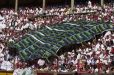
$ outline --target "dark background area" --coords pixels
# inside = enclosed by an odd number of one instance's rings
[[[42,1],[44,0],[19,0],[19,6],[23,6],[21,7],[25,6],[23,7],[27,6],[31,7],[32,6],[42,6]],[[51,6],[56,5],[67,5],[65,4],[70,5],[70,0],[46,0],[46,6],[50,6],[51,4]],[[9,7],[14,7],[15,5],[15,0],[0,0],[0,8],[4,7],[11,8]],[[75,4],[87,4],[87,3],[89,0],[75,0]],[[95,3],[100,4],[100,0],[90,0],[91,1],[93,2],[91,3]],[[105,0],[105,3],[114,2],[114,0]]]

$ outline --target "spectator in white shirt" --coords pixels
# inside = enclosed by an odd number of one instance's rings
[[[11,71],[13,70],[13,63],[12,65],[11,60],[5,61],[7,60],[4,60],[1,65],[1,68],[2,70]]]

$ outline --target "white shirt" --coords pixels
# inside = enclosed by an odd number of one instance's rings
[[[91,64],[91,60],[89,58],[87,61],[88,66],[89,65]]]
[[[97,51],[99,49],[100,45],[98,42],[95,47],[95,51]]]
[[[95,72],[98,72],[98,68],[97,69],[96,67]]]
[[[13,70],[13,64],[11,62],[7,61],[3,61],[1,65],[1,69],[9,71]]]
[[[78,54],[77,57],[77,59],[80,59],[81,55],[82,54]]]
[[[65,59],[64,55],[61,55],[60,57],[63,61]]]
[[[20,68],[16,69],[15,69],[13,73],[13,75],[22,75],[23,73],[23,69],[18,69]]]
[[[106,33],[103,38],[104,40],[107,36],[111,35],[111,31],[110,31],[106,32]]]
[[[91,1],[88,1],[88,7],[91,8],[92,6],[92,5]]]
[[[39,59],[38,62],[39,66],[43,66],[45,63],[45,61],[41,59]]]
[[[23,70],[23,74],[25,71],[25,75],[34,75],[32,71],[32,68],[30,67],[26,68]]]
[[[4,59],[4,54],[2,53],[0,53],[0,61],[3,61]]]

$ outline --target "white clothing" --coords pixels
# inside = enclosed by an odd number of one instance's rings
[[[91,64],[91,60],[89,58],[87,61],[88,66],[89,65]]]
[[[27,67],[29,68],[25,68],[23,71],[24,74],[25,72],[25,75],[34,75],[32,70],[31,67]]]
[[[39,66],[43,66],[45,63],[45,61],[41,59],[39,59],[38,62]]]
[[[95,72],[98,72],[98,69],[96,67]]]
[[[80,59],[81,55],[82,54],[78,54],[77,57],[77,59]]]
[[[95,47],[95,51],[97,51],[99,49],[100,45],[98,42]]]
[[[13,64],[11,62],[7,61],[3,61],[1,65],[1,69],[4,70],[10,71],[13,70]]]
[[[106,33],[103,38],[104,40],[107,36],[111,35],[111,31],[110,31],[106,32]]]
[[[24,70],[22,69],[15,69],[13,73],[13,75],[22,75]]]
[[[0,61],[3,61],[4,59],[4,54],[2,53],[0,53]]]
[[[92,6],[92,5],[91,1],[88,1],[88,7],[91,8]]]
[[[61,55],[60,57],[63,61],[65,59],[64,55]]]

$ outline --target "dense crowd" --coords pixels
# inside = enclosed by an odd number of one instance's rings
[[[71,13],[70,9],[71,10],[69,6],[48,7],[45,9],[45,13],[42,8],[33,7],[31,8],[26,7],[24,8],[19,8],[17,13],[16,11],[15,13],[14,9],[8,9],[6,8],[0,9],[0,42],[0,69],[3,70],[12,70],[17,69],[14,71],[14,75],[18,75],[16,74],[19,73],[19,69],[22,73],[24,68],[25,70],[26,68],[27,63],[21,62],[20,62],[18,57],[13,58],[8,54],[9,52],[6,42],[10,42],[16,40],[17,40],[23,36],[25,34],[30,31],[36,30],[44,26],[49,25],[53,25],[59,23],[71,21],[77,21],[79,20],[94,21],[113,22],[114,24],[114,19],[113,10],[114,12],[113,6],[109,5],[105,5],[104,8],[101,7],[97,5],[91,5],[91,2],[88,2],[88,6],[80,5],[75,6],[74,10]],[[68,52],[58,57],[60,58],[55,58],[52,63],[46,63],[46,61],[42,59],[39,59],[37,63],[37,68],[41,70],[51,70],[59,72],[67,72],[71,71],[86,72],[90,73],[97,72],[108,73],[112,70],[114,70],[113,68],[114,64],[114,56],[113,58],[114,52],[114,33],[110,31],[107,32],[107,33],[95,42],[88,42],[88,46],[89,45],[91,46],[86,48],[81,48],[71,51],[73,52]],[[36,68],[34,65],[30,67],[26,69],[28,70],[29,68],[30,73],[31,68]]]
[[[45,60],[47,59],[38,59],[34,64],[30,65],[28,63],[22,62],[18,60],[15,66],[16,66],[16,69],[14,71],[14,75],[20,74],[20,75],[24,72],[26,71],[28,74],[28,72],[32,74],[31,75],[33,74],[35,70],[45,72],[51,71],[52,72],[75,72],[88,74],[87,73],[93,74],[94,73],[107,74],[107,75],[114,72],[114,32],[110,31],[108,31],[104,34],[106,35],[102,35],[99,39],[94,39],[94,41],[88,42],[87,41],[86,46],[82,45],[81,47],[74,49],[70,52],[66,52],[63,54],[57,57],[55,57],[50,61]]]
[[[70,8],[69,6],[63,6],[65,7],[60,6],[56,7],[47,7],[47,9],[45,9],[45,13],[42,8],[33,7],[29,8],[25,7],[26,8],[19,8],[18,12],[15,12],[14,9],[8,9],[6,8],[0,9],[0,33],[1,31],[0,39],[3,40],[17,40],[24,35],[27,31],[28,30],[33,30],[41,28],[43,26],[48,25],[52,25],[58,23],[69,21],[85,20],[90,21],[100,21],[102,20],[106,22],[112,22],[114,21],[113,18],[114,18],[113,13],[113,6],[105,5],[103,10],[100,6],[94,5],[92,7],[91,3],[89,4],[90,6],[79,5],[75,6],[74,10],[71,13]],[[75,14],[72,14],[73,13]]]

